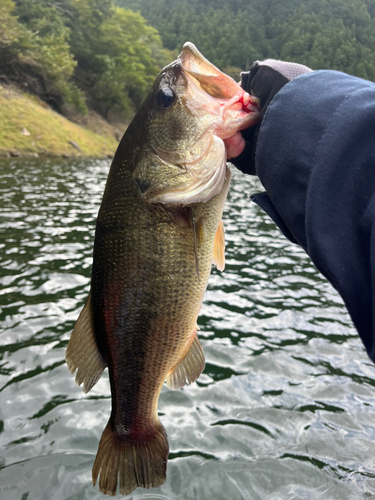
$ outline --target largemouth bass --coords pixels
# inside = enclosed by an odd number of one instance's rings
[[[66,362],[72,374],[77,370],[76,381],[87,393],[99,379],[104,369],[108,366],[112,400],[112,409],[109,421],[102,435],[92,473],[94,486],[99,476],[99,490],[107,495],[115,495],[118,487],[121,494],[129,494],[138,486],[146,488],[159,486],[165,481],[167,460],[169,448],[166,433],[157,413],[159,395],[164,381],[173,390],[195,381],[204,369],[204,354],[197,336],[197,320],[213,261],[221,271],[224,267],[224,232],[221,218],[230,180],[230,171],[226,164],[226,153],[223,139],[258,121],[259,114],[256,102],[232,80],[207,61],[191,43],[186,43],[178,59],[162,70],[148,96],[131,123],[120,143],[111,166],[96,226],[90,294],[73,330],[66,352]]]

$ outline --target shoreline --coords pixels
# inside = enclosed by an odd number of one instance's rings
[[[113,158],[120,140],[126,128],[126,122],[112,124],[93,111],[89,111],[87,115],[77,115],[71,120],[53,110],[36,96],[25,93],[20,89],[10,85],[0,84],[0,158],[82,158],[105,159]]]
[[[44,159],[53,159],[57,158],[64,159],[94,159],[103,160],[107,159],[109,160],[114,158],[114,154],[109,153],[105,155],[101,156],[93,155],[69,155],[65,153],[59,154],[40,153],[32,152],[21,152],[16,150],[12,150],[7,152],[0,151],[0,159],[15,159],[20,158],[37,159],[39,158]]]

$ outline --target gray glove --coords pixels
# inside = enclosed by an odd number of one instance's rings
[[[271,102],[279,90],[293,79],[312,70],[306,66],[294,63],[268,59],[262,62],[256,61],[248,72],[241,73],[241,82],[242,88],[250,94],[260,99],[261,120],[256,127],[251,127],[241,132],[245,140],[245,148],[243,152],[235,158],[231,158],[230,161],[232,163],[243,172],[249,174],[256,175],[255,164],[255,151],[261,123],[268,106]]]

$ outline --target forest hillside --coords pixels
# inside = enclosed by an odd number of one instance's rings
[[[240,71],[249,69],[253,61],[270,57],[303,63],[314,69],[334,68],[375,82],[375,0],[106,0],[0,0],[0,85],[21,89],[19,95],[34,95],[54,111],[94,131],[100,126],[84,117],[102,117],[115,126],[106,131],[118,138],[144,98],[160,69],[176,57],[185,41],[191,40],[205,56],[225,72],[238,79]],[[8,106],[7,111],[14,127],[19,131],[18,118],[12,116],[13,108]],[[0,151],[8,150],[10,144],[0,143]],[[4,126],[0,131],[0,138],[5,137]]]
[[[111,0],[0,0],[0,80],[19,84],[30,93],[36,94],[57,111],[69,117],[77,112],[85,113],[91,108],[106,118],[110,113],[129,118],[139,105],[161,67],[170,62],[172,56],[163,47],[157,31],[149,25],[141,15],[114,5]]]
[[[173,59],[172,54],[163,47],[159,34],[140,14],[117,6],[110,0],[0,0],[0,155],[28,155],[103,156],[112,155],[129,121],[144,98],[159,70]]]
[[[259,60],[271,57],[305,64],[314,69],[336,69],[374,81],[375,77],[375,0],[117,0],[118,5],[140,12],[159,32],[165,47],[171,50],[179,50],[186,40],[192,41],[206,57],[226,72],[235,75],[238,71],[248,69],[254,60]]]

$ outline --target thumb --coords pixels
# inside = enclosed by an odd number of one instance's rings
[[[240,155],[243,151],[245,147],[245,140],[242,135],[241,132],[236,132],[233,136],[224,140],[224,144],[226,145],[227,151],[227,159],[234,158]]]

